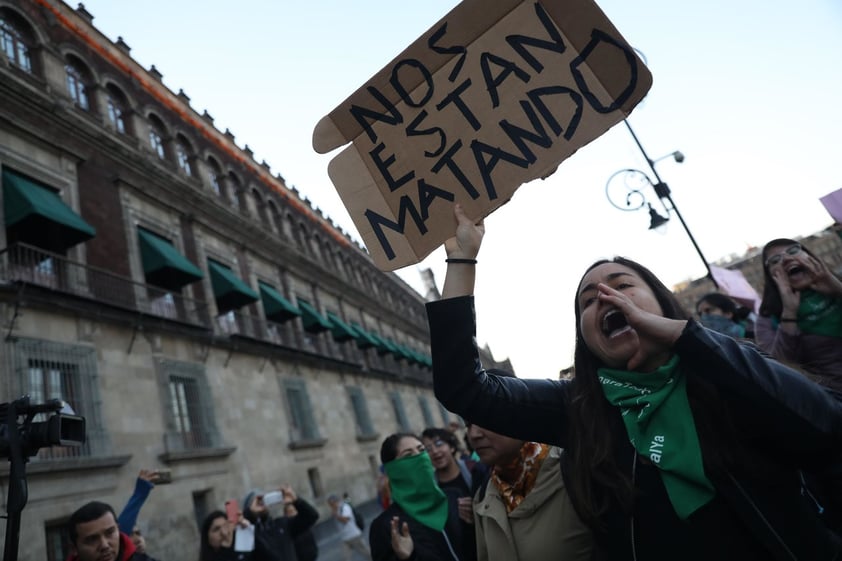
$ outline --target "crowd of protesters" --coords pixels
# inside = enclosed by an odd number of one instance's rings
[[[474,335],[473,288],[484,225],[474,223],[457,207],[457,236],[446,243],[449,264],[441,300],[428,304],[436,397],[466,423],[390,435],[382,442],[376,491],[382,511],[366,532],[348,501],[332,494],[328,501],[346,561],[355,554],[378,561],[659,560],[842,560],[842,280],[808,248],[792,239],[774,239],[762,249],[765,283],[758,311],[719,292],[706,294],[696,303],[695,320],[684,311],[673,294],[645,267],[626,258],[598,261],[584,272],[575,296],[576,340],[573,380],[520,379],[505,371],[481,368]],[[252,490],[237,507],[212,512],[201,525],[200,561],[316,561],[319,549],[312,531],[319,512],[287,485],[272,493]],[[118,517],[107,503],[90,502],[70,518],[71,561],[149,561],[136,517],[160,473],[142,470],[131,498]],[[268,496],[280,492],[282,513],[272,518]],[[237,532],[251,536],[240,548]]]

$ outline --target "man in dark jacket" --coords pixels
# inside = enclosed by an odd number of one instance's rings
[[[253,491],[248,494],[243,503],[243,514],[255,527],[255,538],[254,561],[297,561],[294,543],[295,538],[310,529],[318,519],[319,515],[315,508],[302,499],[299,499],[291,487],[287,485],[281,487],[284,506],[292,504],[299,513],[294,517],[280,516],[276,518],[270,517],[269,506],[264,501],[264,494]]]
[[[92,501],[77,509],[71,516],[68,524],[71,541],[71,554],[67,561],[153,561],[149,556],[137,551],[130,537],[119,530],[114,510],[110,505],[96,501]]]

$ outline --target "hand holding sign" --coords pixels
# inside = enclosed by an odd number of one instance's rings
[[[352,141],[329,165],[329,174],[378,268],[390,271],[419,261],[454,234],[453,203],[461,202],[467,215],[478,221],[509,200],[522,183],[551,174],[564,159],[626,117],[649,89],[652,76],[592,0],[568,0],[562,3],[545,0],[465,0],[319,123],[314,130],[313,145],[322,154]]]

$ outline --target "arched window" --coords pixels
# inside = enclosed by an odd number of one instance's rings
[[[320,237],[318,235],[314,235],[311,239],[310,237],[311,252],[315,259],[319,261],[323,261],[323,257],[321,251],[322,250]]]
[[[69,95],[77,106],[86,111],[90,111],[90,86],[93,81],[90,73],[84,64],[77,58],[68,54],[65,65],[66,75],[66,81]]]
[[[257,216],[261,223],[263,225],[271,229],[271,221],[266,204],[263,197],[257,188],[252,188],[251,194]]]
[[[127,118],[128,114],[128,106],[127,98],[119,88],[112,84],[108,84],[105,89],[108,118],[109,121],[116,131],[121,134],[129,134]]]
[[[214,157],[208,157],[207,163],[208,161],[211,188],[217,196],[221,196],[223,191],[222,186],[223,176],[221,167]]]
[[[164,139],[166,136],[165,128],[161,120],[153,114],[150,114],[149,119],[150,128],[149,131],[149,138],[150,146],[155,154],[162,160],[166,159],[166,155],[164,145]]]
[[[294,239],[297,243],[296,235],[295,220],[292,212],[287,211],[286,214],[285,219],[283,222],[283,232],[285,236],[289,239]]]
[[[8,59],[11,64],[28,73],[32,73],[32,66],[31,49],[35,42],[29,27],[23,19],[8,9],[0,9],[0,48]]]
[[[177,163],[180,170],[189,177],[193,176],[192,162],[193,150],[188,140],[182,135],[180,134],[176,137],[175,148]]]
[[[273,230],[276,234],[281,235],[283,234],[282,215],[274,201],[270,199],[267,202],[267,215],[272,225]]]
[[[299,223],[296,232],[296,237],[295,239],[298,246],[302,251],[306,251],[308,249],[307,245],[307,241],[309,238],[307,230],[303,223]]]
[[[242,189],[242,185],[238,177],[233,172],[229,172],[228,179],[228,197],[230,203],[235,210],[240,210],[240,199],[239,199]]]

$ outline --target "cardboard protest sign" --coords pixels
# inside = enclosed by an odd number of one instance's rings
[[[313,149],[322,154],[353,142],[330,162],[328,172],[376,265],[387,272],[418,262],[455,233],[452,205],[459,201],[471,218],[481,219],[509,200],[517,188],[525,182],[550,175],[564,159],[626,117],[651,87],[651,74],[593,0],[465,0],[317,124],[313,136]]]

